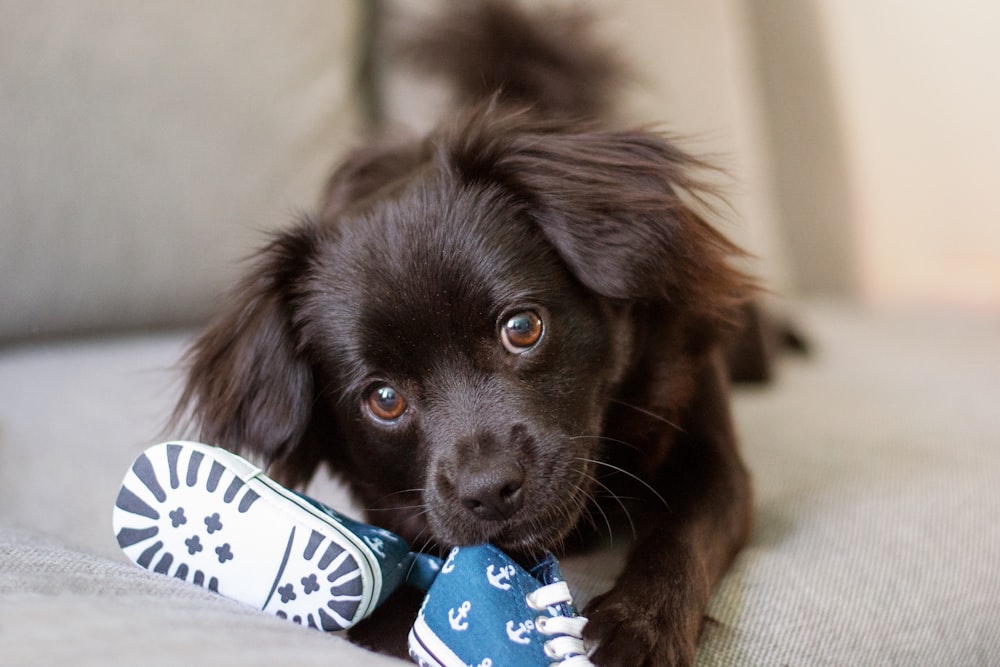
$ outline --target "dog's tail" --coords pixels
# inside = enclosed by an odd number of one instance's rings
[[[590,16],[579,9],[551,8],[528,11],[513,1],[495,0],[459,1],[446,3],[447,10],[427,23],[404,41],[401,56],[426,72],[445,76],[463,103],[495,97],[504,103],[530,107],[548,116],[575,118],[598,118],[608,111],[615,86],[623,77],[623,69],[614,54],[597,39]]]

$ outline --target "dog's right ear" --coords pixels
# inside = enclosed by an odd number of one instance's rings
[[[491,102],[472,110],[462,123],[448,128],[441,143],[447,166],[467,182],[498,185],[523,206],[578,280],[594,293],[613,301],[655,303],[686,315],[688,331],[727,331],[737,323],[741,306],[755,291],[754,281],[730,263],[744,254],[692,208],[687,200],[712,201],[712,188],[702,185],[695,173],[709,166],[681,150],[665,137],[645,130],[606,130],[595,124],[540,120],[523,111],[509,111]],[[698,335],[698,345],[703,348],[710,337]]]
[[[185,353],[187,381],[175,413],[174,422],[192,422],[201,440],[250,456],[271,467],[271,474],[287,485],[294,486],[307,482],[320,462],[304,441],[313,418],[314,384],[312,367],[297,339],[295,319],[297,281],[301,278],[315,246],[316,229],[308,222],[275,237],[257,256],[255,265],[228,298],[227,303]]]

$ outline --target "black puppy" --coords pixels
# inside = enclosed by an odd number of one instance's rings
[[[468,3],[476,8],[458,9],[425,44],[472,98],[483,98],[420,142],[371,146],[351,154],[332,178],[319,215],[275,236],[189,355],[189,377],[178,411],[191,413],[203,439],[264,459],[280,482],[301,486],[324,463],[343,478],[374,522],[429,550],[487,541],[520,556],[585,542],[585,533],[635,521],[635,553],[614,588],[589,606],[586,638],[600,644],[593,658],[598,665],[690,665],[710,591],[748,535],[752,495],[731,424],[723,344],[753,286],[727,262],[740,252],[686,205],[683,193],[698,194],[697,162],[653,132],[612,130],[566,117],[598,110],[610,72],[577,26],[568,35],[497,3]],[[375,631],[356,633],[367,643],[398,653],[413,613],[393,631],[374,617]]]

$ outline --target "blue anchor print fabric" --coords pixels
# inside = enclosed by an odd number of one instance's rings
[[[538,610],[526,602],[528,595],[547,585],[564,582],[555,558],[550,555],[526,571],[500,550],[490,545],[454,548],[445,561],[422,606],[409,638],[410,652],[415,661],[426,667],[497,667],[508,666],[527,667],[549,665],[552,661],[545,651],[545,645],[552,637],[541,632],[538,626],[549,617],[577,618],[570,599]],[[581,655],[576,664],[591,664]]]

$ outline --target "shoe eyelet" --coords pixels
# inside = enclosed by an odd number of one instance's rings
[[[551,634],[547,629],[549,618],[550,617],[540,616],[535,619],[535,627],[537,631],[545,635]]]
[[[565,657],[556,652],[556,650],[552,646],[552,641],[548,641],[543,644],[544,651],[547,657],[554,660],[560,660]]]
[[[543,611],[545,608],[538,605],[533,593],[528,593],[525,597],[526,602],[530,608],[536,611]]]

